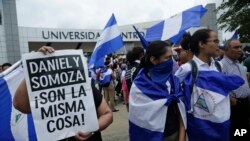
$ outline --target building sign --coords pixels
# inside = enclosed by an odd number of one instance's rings
[[[68,40],[72,41],[77,40],[81,40],[86,41],[84,40],[91,41],[97,41],[97,40],[100,36],[100,32],[96,31],[86,31],[88,32],[82,31],[48,31],[42,30],[42,38],[45,40]],[[135,41],[139,41],[139,38],[136,32],[134,31],[135,32],[125,31],[127,32],[122,32],[121,34],[124,41],[129,41],[127,40]],[[143,32],[140,33],[144,36],[146,34]]]

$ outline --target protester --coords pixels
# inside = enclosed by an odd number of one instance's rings
[[[232,141],[237,140],[239,140],[239,138],[235,138],[234,134],[237,128],[238,129],[246,129],[249,131],[250,127],[249,122],[250,112],[249,101],[248,97],[250,96],[250,90],[247,78],[247,74],[242,64],[240,64],[238,60],[239,60],[242,55],[242,46],[240,41],[236,39],[231,39],[226,42],[225,47],[225,53],[224,57],[221,61],[223,70],[224,73],[229,74],[234,74],[239,76],[243,79],[245,83],[239,88],[235,90],[230,93],[231,109],[231,119],[230,117],[231,127],[230,129],[231,133],[231,139]]]
[[[99,82],[101,85],[103,89],[104,93],[105,100],[106,100],[110,107],[113,112],[116,112],[120,110],[116,109],[115,108],[115,82],[114,82],[116,78],[114,73],[111,67],[112,67],[112,66],[108,60],[106,63],[105,61],[105,67],[100,71],[100,75]]]
[[[2,71],[4,71],[8,69],[8,68],[12,66],[12,64],[8,63],[4,63],[2,66]]]
[[[129,132],[131,141],[143,140],[144,141],[160,140],[169,141],[181,141],[185,140],[185,130],[176,102],[181,95],[181,91],[180,86],[178,79],[172,73],[173,66],[172,51],[170,44],[163,41],[154,41],[148,45],[145,56],[142,58],[141,63],[142,68],[137,75],[134,81],[130,91],[129,104],[129,110],[130,112],[129,117],[130,123]],[[150,132],[150,129],[156,129],[154,130]],[[141,129],[145,127],[148,129]]]
[[[76,141],[74,140],[81,141],[100,141],[102,140],[100,131],[104,130],[107,127],[112,123],[113,119],[112,113],[108,105],[105,100],[95,87],[92,87],[94,100],[98,118],[99,130],[91,133],[90,132],[86,132],[78,131],[75,136],[67,139],[62,140],[65,141]],[[31,113],[30,105],[29,101],[27,88],[25,80],[23,80],[17,89],[14,97],[13,102],[14,107],[24,113]],[[44,46],[40,48],[39,51],[45,53],[53,53],[54,51],[54,49],[50,47]]]
[[[191,36],[190,33],[185,33],[183,36],[182,40],[180,42],[181,47],[180,45],[180,47],[175,49],[178,54],[179,58],[178,66],[179,65],[180,67],[183,63],[184,64],[189,61],[192,60],[193,54],[190,49],[190,48],[186,43],[187,40],[185,39],[188,38]]]
[[[228,94],[231,90],[233,90],[237,88],[244,83],[242,79],[236,75],[228,76],[220,72],[221,68],[220,64],[213,59],[217,54],[219,41],[216,33],[209,29],[201,29],[196,31],[193,35],[186,39],[186,45],[190,47],[191,50],[194,55],[192,61],[181,66],[175,75],[179,78],[183,85],[185,96],[186,101],[187,117],[187,133],[189,140],[202,141],[229,141],[229,130],[230,106]]]
[[[134,47],[130,52],[129,50],[126,56],[128,62],[126,74],[125,74],[127,86],[129,90],[130,90],[132,83],[132,82],[136,76],[139,70],[138,67],[139,69],[140,60],[144,55],[144,49],[141,47]]]
[[[126,72],[126,67],[127,69],[126,64],[122,64],[121,67],[122,72],[121,75],[122,89],[121,88],[122,92],[124,101],[125,106],[126,104],[127,112],[129,110],[128,107],[129,93],[126,82],[125,74]]]
[[[121,96],[121,89],[122,85],[121,81],[120,77],[121,79],[121,68],[119,66],[121,65],[118,64],[118,60],[116,63],[115,62],[112,69],[115,75],[116,79],[114,82],[115,82],[115,95],[118,96],[116,97]]]

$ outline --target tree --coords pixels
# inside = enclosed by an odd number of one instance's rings
[[[242,42],[250,42],[250,0],[223,0],[222,4],[217,8],[217,12],[222,12],[218,20],[221,29],[226,29],[226,31],[228,31],[232,32],[237,30],[238,33]]]

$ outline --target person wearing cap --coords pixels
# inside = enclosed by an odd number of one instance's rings
[[[181,65],[186,63],[191,60],[192,60],[193,56],[193,53],[191,51],[189,46],[187,46],[186,39],[184,38],[188,37],[185,35],[190,35],[190,33],[185,33],[185,34],[182,39],[180,43],[180,47],[175,49],[175,50],[178,54],[179,58],[179,62],[178,63],[180,67]]]

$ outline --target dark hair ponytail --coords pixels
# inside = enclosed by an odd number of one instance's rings
[[[190,33],[185,33],[182,38],[180,42],[181,47],[185,50],[190,50],[190,44],[192,40],[192,37]]]
[[[171,44],[169,42],[161,41],[153,41],[155,42],[151,42],[147,47],[146,51],[145,56],[141,59],[140,68],[142,68],[146,69],[146,71],[153,65],[150,60],[150,59],[153,55],[156,59],[158,59],[167,52],[167,47],[171,47]]]

